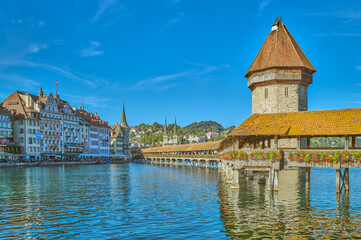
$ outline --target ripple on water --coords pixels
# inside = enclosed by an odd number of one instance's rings
[[[275,194],[266,191],[264,185],[241,178],[241,187],[237,192],[222,182],[217,170],[180,167],[163,167],[147,165],[124,164],[122,165],[105,165],[4,169],[0,169],[0,238],[27,238],[31,239],[80,238],[96,239],[103,238],[126,239],[205,239],[268,238],[272,237],[285,238],[333,238],[338,239],[359,237],[361,233],[360,227],[361,211],[361,170],[350,169],[351,190],[349,196],[342,195],[338,198],[335,193],[335,174],[333,169],[312,169],[311,190],[309,194],[305,191],[303,172],[296,176],[302,180],[297,182],[287,181],[288,185]]]

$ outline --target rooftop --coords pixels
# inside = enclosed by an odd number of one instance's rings
[[[296,68],[303,68],[311,70],[312,72],[316,72],[316,70],[301,49],[280,18],[277,18],[277,20],[272,26],[272,28],[256,57],[244,77],[249,77],[252,73],[264,70],[275,68],[283,68],[287,67]]]
[[[361,135],[361,108],[356,108],[354,109],[322,110],[323,111],[305,111],[299,112],[277,113],[254,114],[247,119],[232,132],[229,136],[262,136],[266,135],[301,136],[336,136],[357,135]]]
[[[217,150],[219,147],[221,141],[213,141],[209,142],[201,143],[178,145],[165,146],[163,147],[147,148],[142,150],[143,153],[151,153],[170,152],[185,152],[198,151],[202,151]]]

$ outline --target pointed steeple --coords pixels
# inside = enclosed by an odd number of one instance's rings
[[[122,116],[121,120],[120,125],[122,128],[129,128],[128,124],[127,124],[125,112],[124,99],[123,100],[123,109]]]
[[[175,122],[174,126],[173,139],[173,143],[174,145],[178,144],[178,140],[177,129],[176,116],[176,112],[175,115]]]
[[[272,26],[271,30],[253,62],[245,75],[247,79],[247,86],[252,92],[252,113],[267,113],[286,112],[303,111],[307,110],[307,88],[313,81],[313,74],[316,70],[299,46],[282,21],[280,16]]]
[[[244,77],[250,77],[251,74],[264,70],[289,67],[292,68],[301,68],[310,70],[313,74],[316,70],[299,46],[282,21],[282,17],[278,17],[275,22],[272,26],[271,30],[256,57]]]
[[[177,128],[176,117],[176,112],[175,115],[175,119],[174,130],[174,134],[178,133],[177,132]]]
[[[168,143],[167,127],[166,115],[165,113],[165,123],[164,127],[163,140],[163,146],[167,145]]]
[[[84,110],[84,98],[82,98],[82,110]]]
[[[38,96],[41,97],[43,96],[43,92],[42,87],[41,85],[38,93]]]

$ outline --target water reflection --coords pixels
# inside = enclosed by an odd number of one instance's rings
[[[201,236],[212,237],[219,239],[224,238],[222,223],[219,216],[218,197],[218,172],[199,169],[185,168],[157,167],[146,165],[125,164],[123,165],[105,165],[8,169],[0,169],[0,238],[23,238],[38,239],[61,238],[84,238],[97,239],[101,238],[130,239],[144,238],[151,239],[174,238],[174,236],[194,238]]]
[[[231,190],[229,186],[220,180],[221,216],[226,228],[226,235],[231,238],[261,238],[265,237],[292,238],[330,238],[339,239],[360,237],[361,231],[359,227],[361,220],[360,210],[361,204],[359,200],[361,195],[359,191],[355,191],[351,192],[352,198],[347,194],[336,195],[335,186],[331,182],[335,182],[335,174],[333,169],[312,169],[311,186],[311,192],[305,190],[305,172],[296,170],[283,172],[280,178],[279,192],[275,193],[266,191],[265,185],[256,183],[258,181],[248,181],[241,178],[242,186],[239,191]],[[361,187],[359,181],[361,172],[358,170],[354,170],[353,181],[357,187]],[[327,183],[324,187],[320,185]],[[350,210],[352,204],[352,213]]]
[[[84,238],[97,239],[102,238],[125,239],[186,239],[228,239],[277,237],[282,238],[330,238],[339,239],[360,237],[361,211],[361,170],[350,169],[350,193],[337,195],[335,189],[335,169],[312,169],[311,178],[311,191],[305,191],[305,172],[295,170],[280,173],[279,193],[267,192],[265,184],[259,184],[257,175],[252,179],[240,176],[240,188],[236,191],[224,183],[218,170],[183,167],[159,166],[128,164],[122,165],[109,165],[0,169],[0,238],[19,238],[40,239],[59,238]]]

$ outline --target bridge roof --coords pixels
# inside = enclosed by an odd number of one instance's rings
[[[152,153],[171,152],[181,152],[198,151],[202,151],[217,150],[219,147],[221,141],[211,141],[213,142],[197,143],[192,144],[176,145],[166,146],[162,147],[158,147],[142,149],[143,154],[144,153]]]
[[[354,109],[343,109],[333,110],[311,111],[280,113],[254,114],[237,127],[230,135],[233,136],[250,136],[273,135],[296,136],[334,136],[361,135],[361,108],[356,108]]]

